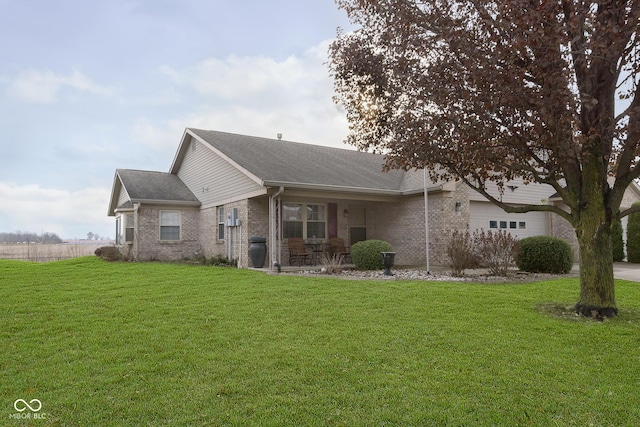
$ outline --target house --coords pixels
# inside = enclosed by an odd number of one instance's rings
[[[131,258],[139,260],[170,260],[217,255],[237,259],[239,267],[253,267],[248,255],[249,237],[254,236],[267,238],[267,268],[279,263],[288,265],[288,238],[295,237],[324,241],[332,237],[341,237],[348,246],[365,239],[378,239],[388,241],[396,252],[396,265],[425,265],[428,233],[430,263],[446,264],[446,245],[450,231],[468,229],[505,230],[518,237],[555,234],[575,241],[565,220],[548,212],[531,212],[523,214],[507,214],[461,182],[430,182],[422,170],[382,172],[384,157],[375,154],[237,134],[188,128],[184,133],[168,172],[117,169],[115,173],[108,213],[116,219],[117,243]],[[505,203],[560,203],[551,199],[555,192],[550,186],[512,182],[501,196]],[[624,201],[628,205],[640,198],[640,192],[635,185]],[[497,187],[489,190],[498,195]],[[424,227],[427,216],[429,228]]]

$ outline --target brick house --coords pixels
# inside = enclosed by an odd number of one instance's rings
[[[119,169],[115,173],[108,214],[116,218],[117,244],[135,260],[167,260],[218,255],[238,259],[239,267],[252,267],[248,254],[249,236],[257,236],[267,238],[267,268],[277,263],[288,265],[288,238],[295,237],[325,241],[332,237],[341,237],[347,246],[366,239],[386,240],[395,248],[397,265],[424,265],[426,261],[426,238],[428,230],[430,263],[447,264],[445,246],[451,230],[482,229],[505,230],[520,238],[543,234],[557,234],[571,241],[575,239],[556,215],[544,212],[507,214],[461,182],[430,182],[422,170],[382,172],[383,157],[375,154],[264,138],[188,128],[184,133],[168,172]],[[528,203],[559,203],[551,199],[555,191],[549,186],[511,182],[502,196],[504,202],[515,204]],[[634,185],[625,200],[629,204],[640,199],[640,190]],[[497,187],[489,190],[498,195]]]

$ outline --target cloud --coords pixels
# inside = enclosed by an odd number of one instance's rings
[[[55,74],[50,70],[39,70],[30,69],[22,72],[12,81],[9,84],[9,93],[16,98],[25,102],[40,104],[49,104],[53,103],[61,90],[66,87],[74,89],[78,91],[107,96],[113,94],[113,89],[96,84],[89,78],[79,71],[74,71],[68,76]]]
[[[0,182],[0,198],[3,202],[0,206],[0,218],[3,218],[2,232],[20,231],[42,233],[40,232],[52,232],[57,234],[62,238],[84,238],[89,231],[108,237],[112,237],[114,227],[113,220],[106,215],[111,189],[104,187],[89,187],[76,191],[71,191],[42,187],[38,185],[21,185],[5,182]]]
[[[170,134],[177,139],[185,127],[190,127],[219,130],[275,138],[278,133],[282,133],[284,138],[296,141],[343,147],[348,128],[344,111],[333,102],[333,85],[326,66],[328,41],[324,41],[298,56],[291,56],[281,61],[261,56],[229,56],[223,59],[210,58],[181,70],[164,66],[159,70],[179,87],[194,91],[197,100],[191,103],[195,108],[185,109],[184,113],[163,124],[152,124],[149,120],[138,123],[135,132],[147,135],[146,140],[161,141],[160,135]],[[178,140],[173,138],[172,147],[176,147]]]
[[[152,120],[144,117],[140,117],[134,121],[132,132],[132,140],[145,146],[158,150],[162,150],[168,147],[177,147],[178,141],[176,135],[184,130],[184,127],[177,129],[170,124],[160,127],[156,126]]]

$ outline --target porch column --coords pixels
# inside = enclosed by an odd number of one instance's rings
[[[280,216],[279,213],[279,204],[280,196],[284,191],[284,187],[280,187],[278,191],[274,195],[270,196],[269,205],[269,249],[270,264],[269,268],[272,272],[275,268],[275,264],[277,263],[281,264],[281,240],[279,234],[278,220]]]

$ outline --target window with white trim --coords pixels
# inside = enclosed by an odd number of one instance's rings
[[[314,238],[322,239],[326,238],[326,205],[322,204],[290,203],[283,203],[283,238],[295,237],[299,237],[307,239]]]
[[[134,239],[134,213],[120,213],[116,218],[116,244],[132,243]]]
[[[226,220],[225,215],[225,211],[223,206],[220,206],[216,209],[218,209],[218,240],[224,240],[225,238],[225,222]]]
[[[167,210],[163,211],[160,211],[160,241],[179,241],[181,232],[181,212],[176,210]]]
[[[326,228],[325,205],[319,204],[308,204],[306,207],[307,218],[306,227],[306,234],[307,238],[317,238],[324,239],[326,236]]]
[[[126,243],[132,243],[134,239],[134,214],[132,213],[127,213],[123,215],[124,219],[124,227],[125,231],[124,235],[124,239]]]

